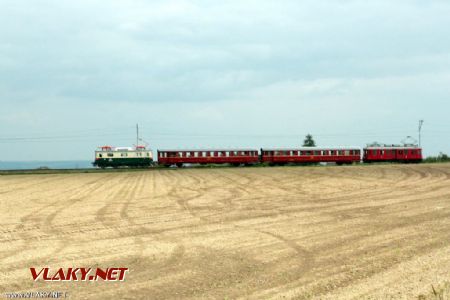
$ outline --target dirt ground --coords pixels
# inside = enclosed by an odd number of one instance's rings
[[[440,299],[450,298],[450,164],[418,165],[381,165],[337,167],[226,168],[208,169],[153,170],[138,172],[0,176],[0,290],[2,298],[8,292],[49,291],[65,291],[70,299],[237,299]],[[130,269],[124,282],[55,282],[33,281],[29,267],[63,267],[126,267]]]

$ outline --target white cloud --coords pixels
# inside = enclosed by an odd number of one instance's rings
[[[92,128],[124,127],[137,122],[147,124],[154,133],[169,132],[182,134],[194,132],[231,136],[240,134],[257,135],[284,133],[293,135],[310,131],[322,133],[349,132],[348,136],[337,135],[338,142],[360,144],[368,141],[354,132],[379,132],[389,140],[389,130],[395,129],[395,135],[412,134],[419,117],[446,124],[449,105],[450,42],[448,38],[450,25],[450,3],[446,1],[283,1],[162,1],[84,0],[72,2],[3,0],[0,15],[0,136],[8,134],[25,135],[32,125],[34,133],[85,130]],[[435,132],[427,146],[430,151],[445,150],[437,130],[429,128]],[[89,152],[90,141],[75,140],[66,147],[77,146]],[[176,145],[177,138],[159,140],[163,147]],[[210,138],[191,142],[215,144],[223,140]],[[6,154],[12,159],[18,154],[16,147]],[[50,144],[43,144],[36,152],[38,157]],[[45,120],[30,123],[36,116],[45,116]],[[277,144],[277,138],[260,142]],[[237,139],[235,143],[246,143],[246,139]],[[294,142],[279,138],[278,143]],[[449,126],[439,131],[450,133]]]

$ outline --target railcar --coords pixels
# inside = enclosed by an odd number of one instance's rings
[[[157,150],[158,164],[168,167],[174,165],[181,167],[185,164],[229,164],[237,166],[242,165],[249,165],[258,163],[259,159],[258,150],[252,149],[207,149],[199,150],[187,149],[181,150],[170,149],[166,150]]]
[[[339,165],[352,163],[361,161],[361,149],[356,147],[302,147],[300,148],[267,148],[261,149],[261,162],[273,165],[277,164],[281,165],[289,163],[310,163],[331,162]]]
[[[420,147],[413,145],[409,146],[393,145],[378,145],[376,146],[369,146],[363,149],[363,160],[365,163],[382,162],[391,162],[414,163],[418,163],[423,160],[422,151]]]
[[[128,147],[123,147],[101,146],[95,153],[95,160],[92,164],[97,167],[103,168],[110,167],[116,168],[121,167],[147,167],[153,165],[153,156],[152,151],[148,149],[144,146]]]

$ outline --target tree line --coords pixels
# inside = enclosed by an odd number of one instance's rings
[[[439,155],[435,156],[430,156],[426,157],[423,161],[429,163],[449,162],[450,162],[450,158],[447,154],[440,152]]]

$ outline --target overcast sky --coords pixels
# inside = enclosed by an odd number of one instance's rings
[[[320,146],[339,145],[363,146],[368,142],[399,143],[407,136],[417,137],[419,119],[425,119],[422,143],[426,154],[450,151],[450,1],[337,1],[130,1],[108,0],[49,1],[0,0],[0,160],[91,160],[98,145],[131,146],[135,141],[135,124],[139,122],[143,138],[154,148],[182,148],[295,146],[301,144],[305,134],[312,133]]]

